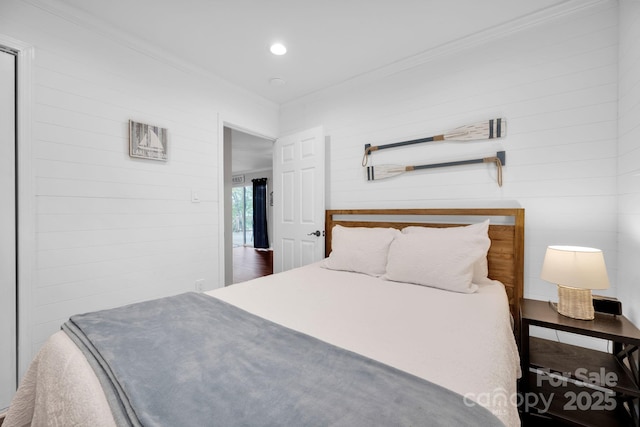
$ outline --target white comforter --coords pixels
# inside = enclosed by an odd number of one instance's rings
[[[387,281],[360,274],[328,270],[314,264],[305,267],[216,290],[207,293],[257,315],[429,380],[461,394],[470,406],[479,403],[489,409],[508,426],[520,425],[517,409],[511,402],[515,401],[519,362],[517,350],[510,324],[510,315],[504,288],[498,284],[481,286],[476,294],[461,294],[409,284]],[[21,426],[30,423],[34,425],[71,425],[114,426],[105,397],[93,372],[80,352],[64,333],[58,332],[47,342],[30,367],[13,402],[3,427]]]

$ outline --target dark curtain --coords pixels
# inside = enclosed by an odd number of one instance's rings
[[[254,248],[261,248],[265,249],[269,248],[269,243],[267,227],[267,178],[262,178],[258,179],[253,179],[253,228]]]

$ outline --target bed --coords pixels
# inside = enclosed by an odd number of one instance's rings
[[[524,213],[522,209],[476,209],[338,210],[326,211],[326,260],[307,266],[201,294],[189,293],[155,302],[141,303],[147,311],[136,305],[72,317],[63,330],[53,335],[34,359],[13,400],[3,427],[38,425],[466,425],[471,418],[474,425],[519,425],[516,383],[519,373],[519,360],[513,327],[518,324],[519,303],[522,296]],[[456,290],[431,276],[434,269],[446,278],[453,274],[448,253],[465,252],[457,262],[465,263],[481,240],[477,235],[479,230],[491,240],[483,256],[469,263]],[[97,349],[116,348],[128,358],[106,375],[97,371],[96,362],[81,343],[88,335]],[[119,333],[124,323],[132,325],[134,341]],[[475,280],[484,259],[486,281]],[[104,385],[117,373],[115,382],[115,391]],[[155,359],[161,355],[175,359],[173,364]],[[96,324],[107,329],[96,332],[88,328]],[[202,364],[217,372],[200,373]],[[173,320],[160,328],[158,318]],[[114,394],[121,392],[126,396],[114,403]],[[113,347],[100,347],[105,337]],[[134,352],[133,343],[147,342]],[[195,317],[201,305],[205,317]],[[183,340],[195,341],[195,351]],[[274,352],[287,353],[284,362]],[[145,402],[134,408],[139,395]],[[112,350],[101,350],[107,359]],[[141,377],[123,379],[124,374]]]

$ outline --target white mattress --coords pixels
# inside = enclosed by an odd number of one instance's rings
[[[505,290],[500,284],[481,286],[476,294],[461,294],[414,285],[387,281],[360,274],[328,270],[314,264],[305,267],[216,290],[206,293],[267,319],[395,367],[448,388],[466,397],[466,402],[472,406],[477,401],[490,410],[508,426],[520,425],[517,408],[507,402],[515,400],[519,361],[516,345],[510,326],[510,316]],[[93,372],[81,353],[62,331],[48,341],[35,359],[13,401],[4,427],[20,426],[30,422],[34,425],[77,425],[114,426],[105,397]]]

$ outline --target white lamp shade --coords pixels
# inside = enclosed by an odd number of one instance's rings
[[[609,282],[604,259],[602,251],[598,249],[572,246],[549,246],[546,251],[541,274],[541,278],[546,281],[562,286],[585,289],[607,289],[609,286]]]

